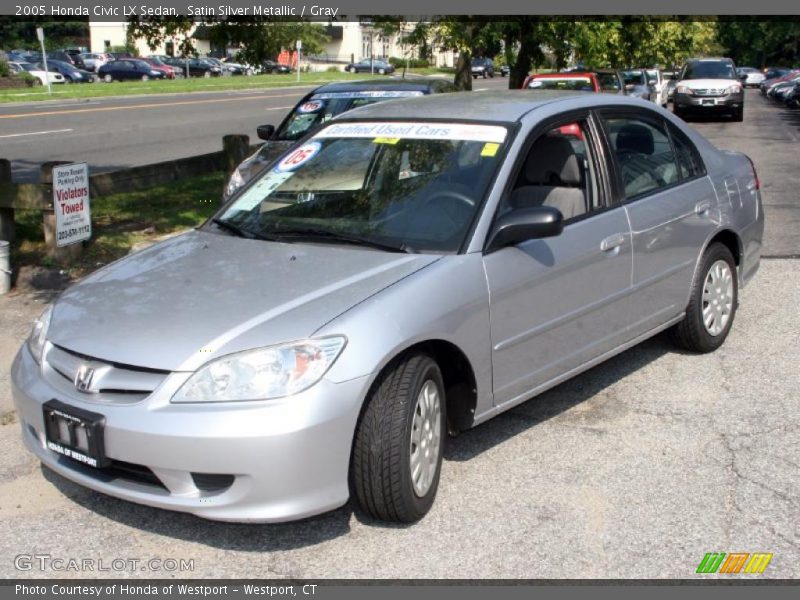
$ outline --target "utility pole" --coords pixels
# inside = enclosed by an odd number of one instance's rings
[[[44,36],[44,32],[42,26],[36,29],[38,39],[40,43],[41,47],[46,79],[48,90],[48,94],[52,96],[51,78],[48,69],[47,61],[47,57],[45,49]]]

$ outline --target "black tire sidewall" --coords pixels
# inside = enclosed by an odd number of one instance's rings
[[[730,250],[722,244],[716,243],[710,246],[704,255],[693,289],[693,296],[685,318],[692,320],[690,326],[696,330],[698,342],[701,350],[706,352],[715,350],[723,344],[732,327],[738,307],[738,278],[736,266]],[[705,281],[712,265],[719,260],[723,260],[727,263],[733,277],[733,297],[730,317],[724,329],[720,334],[713,336],[707,331],[702,319],[702,298]]]
[[[408,404],[403,435],[407,445],[405,451],[401,454],[402,466],[401,472],[403,493],[408,506],[411,507],[416,516],[421,517],[428,512],[434,501],[438,487],[447,431],[446,422],[446,405],[443,379],[439,368],[434,360],[426,356],[422,365],[414,377]],[[425,496],[419,497],[414,491],[410,467],[410,442],[413,420],[416,407],[417,398],[424,384],[427,380],[432,380],[438,388],[440,400],[441,438],[436,470],[431,486]]]

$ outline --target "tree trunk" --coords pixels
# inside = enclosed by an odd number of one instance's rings
[[[454,83],[457,89],[461,91],[472,91],[471,59],[471,53],[468,51],[461,51],[458,58]]]
[[[532,51],[534,43],[528,36],[524,36],[520,41],[520,45],[516,60],[511,66],[509,77],[509,89],[520,89],[528,75],[532,65],[533,54]]]

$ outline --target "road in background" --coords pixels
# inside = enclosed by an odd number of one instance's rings
[[[223,134],[249,134],[252,143],[258,142],[256,127],[263,124],[277,125],[300,98],[316,86],[216,92],[196,92],[183,94],[104,98],[71,101],[39,102],[23,105],[0,105],[0,158],[11,159],[14,180],[18,182],[34,182],[39,180],[39,165],[45,161],[60,160],[88,162],[92,173],[97,173],[170,160],[221,150]],[[508,78],[474,80],[475,89],[502,89],[508,86]]]

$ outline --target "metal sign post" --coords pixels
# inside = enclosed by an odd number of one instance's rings
[[[40,43],[41,47],[46,79],[49,94],[52,95],[51,79],[47,63],[47,57],[45,49],[44,37],[44,33],[43,28],[40,27],[36,29],[38,39]]]
[[[302,45],[302,41],[297,39],[296,43],[297,57],[297,66],[296,64],[297,72],[297,82],[300,82],[300,64]]]

